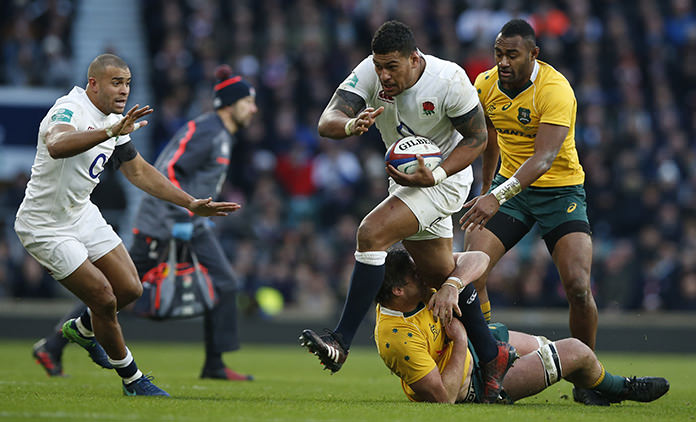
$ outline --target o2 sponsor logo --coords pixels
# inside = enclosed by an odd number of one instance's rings
[[[89,175],[94,179],[98,178],[100,174],[104,171],[104,165],[108,159],[104,153],[99,153],[95,158],[89,168]],[[95,172],[96,167],[101,167],[101,171],[100,169],[96,174]]]

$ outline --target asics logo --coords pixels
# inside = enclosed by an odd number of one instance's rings
[[[571,213],[576,209],[577,205],[577,204],[573,202],[573,203],[570,204],[567,209],[567,213]]]

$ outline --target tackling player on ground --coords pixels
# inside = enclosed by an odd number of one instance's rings
[[[387,256],[385,278],[377,297],[375,341],[379,353],[387,367],[400,378],[405,393],[410,400],[442,403],[481,402],[483,390],[479,358],[468,341],[466,331],[460,321],[454,319],[447,326],[425,307],[433,291],[419,277],[413,261],[404,249],[392,249]],[[503,382],[502,402],[509,403],[538,393],[563,378],[577,385],[594,391],[610,404],[630,400],[645,402],[656,400],[669,390],[667,379],[657,377],[629,378],[614,375],[606,371],[590,348],[577,339],[569,338],[551,342],[545,338],[508,330],[503,324],[494,324],[489,327],[497,339],[510,342],[521,356],[508,372]],[[452,273],[466,282],[478,278],[485,270],[490,259],[482,252],[455,253],[456,267]]]
[[[124,395],[146,395],[169,396],[166,392],[151,383],[151,377],[142,374],[125,344],[116,312],[138,298],[143,290],[134,265],[120,239],[103,218],[98,209],[90,200],[90,194],[99,181],[99,176],[109,158],[130,182],[147,193],[185,208],[200,216],[225,215],[240,208],[238,204],[194,198],[174,185],[137,153],[128,135],[148,122],[138,120],[152,112],[149,106],[132,108],[122,117],[130,91],[131,73],[126,63],[116,55],[104,54],[95,58],[88,68],[88,84],[86,88],[74,87],[67,96],[59,98],[42,121],[39,130],[36,156],[23,201],[16,215],[15,231],[27,251],[49,271],[51,275],[87,305],[89,309],[78,318],[70,320],[63,325],[63,334],[89,351],[94,360],[107,367],[113,367],[122,379]]]
[[[515,357],[514,349],[492,337],[482,316],[474,287],[465,285],[455,277],[448,278],[454,267],[452,255],[452,214],[460,210],[469,192],[473,177],[470,164],[485,148],[486,134],[483,113],[474,89],[463,69],[456,64],[419,52],[412,31],[405,24],[389,20],[378,29],[372,40],[372,55],[363,60],[338,88],[321,116],[318,127],[320,135],[336,140],[365,133],[372,125],[376,125],[387,148],[402,137],[416,135],[428,138],[440,148],[443,158],[441,165],[432,171],[425,167],[421,157],[419,168],[412,174],[405,174],[388,165],[387,172],[390,177],[389,196],[365,217],[358,228],[356,261],[342,316],[335,330],[322,336],[306,329],[300,336],[301,344],[317,355],[324,365],[333,372],[338,371],[346,359],[350,345],[361,321],[370,308],[383,279],[386,250],[400,240],[417,262],[421,277],[441,292],[430,303],[438,317],[449,320],[456,310],[467,328],[475,348],[485,363],[484,370],[486,376],[485,401],[497,400],[503,377]],[[457,297],[462,292],[473,300],[466,306],[457,307]]]

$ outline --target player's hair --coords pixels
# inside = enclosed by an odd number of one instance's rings
[[[396,287],[401,287],[405,285],[407,276],[415,274],[415,267],[411,258],[407,251],[400,247],[396,247],[389,250],[385,262],[385,274],[384,279],[379,291],[376,296],[375,302],[382,305],[393,298],[392,288]]]
[[[122,59],[116,55],[106,53],[108,54],[102,54],[96,57],[90,64],[88,70],[88,77],[96,77],[100,75],[106,68],[106,67],[111,66],[122,69],[127,69],[128,67],[127,63]]]
[[[381,25],[374,35],[371,44],[372,52],[376,54],[387,54],[398,50],[402,56],[407,56],[416,50],[416,45],[414,35],[411,29],[403,23],[395,20],[390,20]]]
[[[516,36],[520,36],[524,39],[528,41],[532,47],[536,46],[536,39],[535,32],[531,25],[526,21],[522,19],[512,19],[505,24],[502,28],[500,32],[501,36],[506,38]]]

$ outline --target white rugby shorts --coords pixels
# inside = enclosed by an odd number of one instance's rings
[[[57,280],[62,280],[71,274],[88,259],[93,262],[99,259],[118,246],[122,241],[109,224],[105,221],[97,207],[90,203],[83,214],[73,224],[51,226],[27,224],[22,218],[15,219],[15,230],[21,242],[30,255],[34,257]]]
[[[404,202],[417,218],[419,222],[419,231],[404,240],[426,240],[440,238],[453,238],[453,226],[451,215],[460,211],[467,198],[473,182],[473,172],[470,166],[447,178],[436,186],[424,188],[400,186],[390,179],[389,194],[395,196]]]

